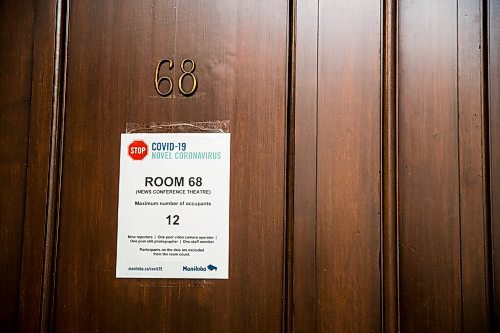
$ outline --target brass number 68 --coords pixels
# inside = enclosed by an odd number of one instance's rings
[[[190,59],[184,59],[180,66],[182,73],[178,81],[178,88],[181,94],[185,96],[190,96],[194,94],[197,88],[197,80],[194,74],[195,69],[196,65],[194,61]],[[169,77],[165,76],[160,77],[160,71],[163,64],[168,63],[168,69],[171,70],[174,65],[173,61],[169,59],[163,59],[157,64],[155,72],[155,87],[156,91],[160,96],[165,97],[169,96],[173,90],[173,82]],[[183,85],[184,79],[189,75],[192,79],[192,86],[190,90],[184,90]],[[160,90],[160,85],[162,81],[168,81],[169,85],[168,90],[164,92]],[[191,69],[186,69],[186,63],[191,63]]]

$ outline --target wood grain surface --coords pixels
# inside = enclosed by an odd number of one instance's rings
[[[458,148],[459,156],[458,164],[460,172],[459,177],[460,216],[461,264],[462,332],[488,332],[491,328],[490,324],[489,273],[489,258],[488,237],[489,233],[487,204],[487,177],[486,171],[487,140],[485,136],[485,113],[484,96],[485,90],[483,77],[484,71],[483,52],[484,52],[482,16],[483,7],[481,2],[472,0],[459,0],[457,4],[457,25],[458,41],[457,58],[458,70],[457,74],[458,86],[458,128],[459,144]]]
[[[60,138],[58,134],[62,128],[59,125],[60,107],[63,103],[60,92],[60,78],[65,76],[61,66],[61,46],[65,39],[63,35],[66,26],[63,11],[65,0],[55,1],[36,1],[34,21],[33,61],[31,91],[31,104],[27,172],[26,205],[23,227],[24,231],[23,236],[22,265],[19,296],[18,327],[19,332],[48,332],[52,310],[53,291],[52,287],[53,277],[55,238],[55,221],[57,213],[55,208],[58,204],[57,185],[55,181],[58,177],[58,149]]]
[[[381,273],[380,269],[381,233],[381,123],[381,3],[377,1],[321,1],[319,9],[317,169],[316,286],[318,332],[381,332]]]
[[[397,192],[397,99],[397,14],[398,7],[396,0],[383,2],[383,19],[384,23],[383,30],[383,78],[382,101],[382,203],[382,280],[383,293],[382,297],[383,319],[383,331],[387,333],[399,332],[399,275],[398,256],[399,252],[398,237]]]
[[[500,2],[495,0],[387,1],[268,0],[240,1],[155,0],[3,1],[0,5],[0,157],[0,212],[0,331],[21,332],[481,332],[497,331],[500,318],[500,44]],[[231,133],[230,280],[115,279],[120,134],[129,122],[196,121],[229,119]],[[198,89],[192,97],[182,96],[176,88],[166,99],[155,92],[154,75],[157,62],[168,57],[174,61],[173,71],[161,70],[177,83],[183,58],[195,60]]]
[[[488,329],[488,286],[486,192],[484,172],[484,144],[482,96],[482,44],[481,7],[478,1],[401,1],[399,11],[399,57],[398,61],[399,79],[399,189],[401,329],[406,332],[482,332]]]
[[[17,324],[18,299],[22,257],[23,224],[25,209],[26,177],[26,168],[28,157],[30,114],[31,80],[33,57],[33,23],[35,10],[33,1],[16,1],[11,0],[0,3],[0,43],[1,47],[0,68],[0,149],[1,162],[0,167],[0,210],[1,214],[0,233],[0,293],[1,297],[0,326],[2,330],[14,331]]]
[[[281,330],[282,300],[285,155],[288,8],[286,1],[216,2],[182,1],[80,1],[71,3],[69,32],[66,113],[58,257],[53,330],[61,332],[77,331],[164,332],[277,332]],[[127,122],[215,120],[230,119],[232,136],[230,223],[230,280],[169,280],[115,279],[115,271],[119,154],[119,140]],[[155,66],[163,58],[171,58],[176,64],[170,76],[178,78],[180,62],[186,58],[195,60],[199,88],[191,98],[182,97],[177,91],[167,98],[161,98],[155,92],[153,82]]]
[[[291,319],[294,332],[307,332],[316,331],[317,324],[316,315],[316,215],[317,199],[316,195],[317,187],[317,90],[318,70],[317,62],[318,54],[318,0],[297,1],[296,30],[295,52],[296,56],[295,67],[295,132],[294,171],[294,214],[293,273],[293,315]]]
[[[407,332],[461,332],[462,309],[461,304],[459,166],[458,112],[457,61],[457,8],[454,0],[442,1],[401,1],[399,15],[399,82],[399,179],[401,330]]]
[[[491,208],[492,244],[492,261],[493,271],[492,273],[494,289],[492,293],[494,308],[494,329],[500,330],[500,2],[495,0],[489,0],[487,10],[488,17],[486,22],[488,41],[487,57],[488,67],[488,84],[489,128],[489,142],[490,164],[488,167],[490,174],[490,188],[489,188]]]

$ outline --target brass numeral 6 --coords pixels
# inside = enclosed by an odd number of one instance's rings
[[[174,66],[173,62],[169,59],[164,59],[160,61],[156,67],[155,74],[155,87],[156,91],[159,95],[164,97],[168,96],[172,93],[173,89],[173,84],[172,80],[168,77],[167,76],[159,77],[159,73],[161,68],[164,63],[169,63],[168,67],[170,71]],[[165,80],[169,82],[169,87],[168,91],[164,92],[160,91],[159,84]]]
[[[187,97],[193,95],[196,91],[198,82],[194,74],[195,69],[196,65],[194,61],[190,59],[184,59],[180,66],[182,73],[178,81],[178,88],[181,94]],[[169,59],[164,59],[159,61],[156,67],[154,80],[155,86],[156,91],[160,96],[165,97],[169,96],[173,90],[173,83],[171,79],[167,76],[160,76],[160,71],[163,64],[168,63],[168,69],[172,70],[174,65],[173,61]],[[188,76],[190,76],[192,80],[192,85],[190,90],[184,90],[183,85],[184,79]],[[169,89],[164,92],[160,90],[160,85],[162,81],[168,81],[169,85]],[[190,69],[187,69],[186,66],[189,62],[191,65]]]

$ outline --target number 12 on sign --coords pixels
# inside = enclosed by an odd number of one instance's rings
[[[166,218],[167,224],[170,225],[179,225],[179,219],[180,219],[179,215],[168,215]]]

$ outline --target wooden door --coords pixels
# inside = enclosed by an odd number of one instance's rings
[[[486,106],[488,93],[497,96],[498,90],[488,90],[487,73],[492,87],[497,87],[498,72],[488,71],[488,61],[497,70],[497,62],[498,28],[492,15],[499,10],[495,1],[486,9],[481,1],[320,1],[297,1],[296,24],[296,58],[294,187],[293,288],[294,315],[291,322],[296,332],[484,332],[492,329],[491,299],[489,189],[488,177],[491,170],[493,196],[497,198],[498,166],[487,170],[490,151],[495,164],[498,157],[498,124],[487,119],[498,119],[496,97],[491,97],[491,110]],[[498,244],[498,217],[493,216],[493,226]],[[494,56],[485,57],[488,40]],[[498,210],[498,202],[491,202],[494,215]],[[485,29],[485,21],[495,28]]]
[[[375,332],[381,329],[382,311],[380,305],[382,290],[380,282],[381,224],[381,176],[381,57],[381,1],[310,1],[297,5],[297,59],[295,183],[294,288],[294,301],[297,309],[292,323],[298,332],[306,332],[312,328],[318,332]]]
[[[456,1],[278,0],[232,1],[169,0],[35,1],[5,1],[0,5],[1,77],[1,209],[0,258],[1,330],[27,332],[486,332],[498,330],[499,313],[500,171],[500,56],[500,6],[498,1],[460,0]],[[229,120],[231,136],[230,267],[229,280],[116,279],[115,274],[120,136],[129,122]],[[155,68],[160,60],[169,58],[175,62],[172,71],[161,71],[177,82],[184,58],[196,61],[197,92],[189,97],[177,90],[163,98],[154,89]]]
[[[60,210],[52,329],[61,332],[81,331],[202,332],[278,332],[282,324],[282,300],[285,150],[287,71],[287,2],[265,0],[248,3],[227,1],[82,1],[71,3],[69,10],[64,128],[60,193]],[[120,136],[130,122],[200,121],[229,119],[232,138],[230,221],[230,280],[169,280],[115,279],[118,182]],[[175,69],[167,74],[177,78],[181,74],[179,66],[184,58],[196,61],[197,92],[188,98],[176,90],[168,97],[158,96],[153,83],[156,63],[165,57],[173,60]]]

